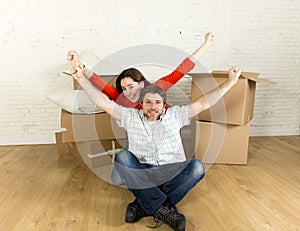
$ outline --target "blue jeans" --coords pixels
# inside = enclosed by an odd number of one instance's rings
[[[113,183],[114,184],[118,186],[122,186],[125,185],[124,180],[123,180],[115,166],[116,165],[114,165],[111,175],[111,179]]]
[[[205,172],[203,164],[198,159],[192,159],[182,162],[175,163],[156,166],[141,163],[129,150],[125,149],[116,155],[115,160],[115,168],[121,177],[122,181],[134,195],[138,200],[148,215],[153,214],[167,199],[172,205],[176,205],[204,176]]]

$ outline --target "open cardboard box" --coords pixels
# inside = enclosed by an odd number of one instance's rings
[[[200,113],[197,117],[198,120],[217,122],[227,124],[239,125],[243,125],[249,122],[253,117],[255,94],[256,84],[257,82],[261,83],[265,85],[272,86],[277,83],[263,79],[259,78],[258,79],[259,73],[247,72],[242,72],[240,77],[236,85],[232,87],[220,101],[209,109],[206,110]],[[192,101],[196,100],[202,95],[216,88],[223,83],[228,79],[228,71],[214,71],[211,73],[188,73],[192,78]]]
[[[248,152],[249,134],[250,124],[248,123],[244,125],[231,125],[211,122],[197,121],[196,124],[196,130],[195,141],[196,145],[195,158],[200,159],[203,163],[216,164],[240,164],[247,165]]]

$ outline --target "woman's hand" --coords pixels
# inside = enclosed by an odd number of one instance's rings
[[[208,45],[209,46],[213,43],[214,39],[214,34],[211,32],[209,32],[205,34],[205,40],[204,44]]]
[[[68,61],[71,65],[71,69],[70,71],[72,76],[75,80],[79,80],[85,77],[84,66],[80,62],[78,54],[75,50],[70,50],[67,54],[67,59]]]
[[[77,65],[81,65],[78,54],[75,50],[70,50],[67,55],[67,59],[70,64],[74,67]]]
[[[195,62],[199,60],[200,58],[210,46],[213,42],[214,38],[214,34],[210,32],[209,32],[205,34],[205,40],[201,46],[195,51],[190,55],[190,58]]]

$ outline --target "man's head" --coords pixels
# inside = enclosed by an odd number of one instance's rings
[[[148,119],[150,121],[155,121],[159,119],[163,112],[166,102],[166,94],[160,87],[151,85],[146,87],[141,91],[140,100],[139,100],[142,105],[143,111],[145,115]]]

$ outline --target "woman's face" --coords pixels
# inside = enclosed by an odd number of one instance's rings
[[[134,81],[131,77],[126,77],[120,81],[124,96],[130,100],[135,103],[137,103],[140,97],[141,91],[144,87],[144,83],[143,81],[139,82]]]

